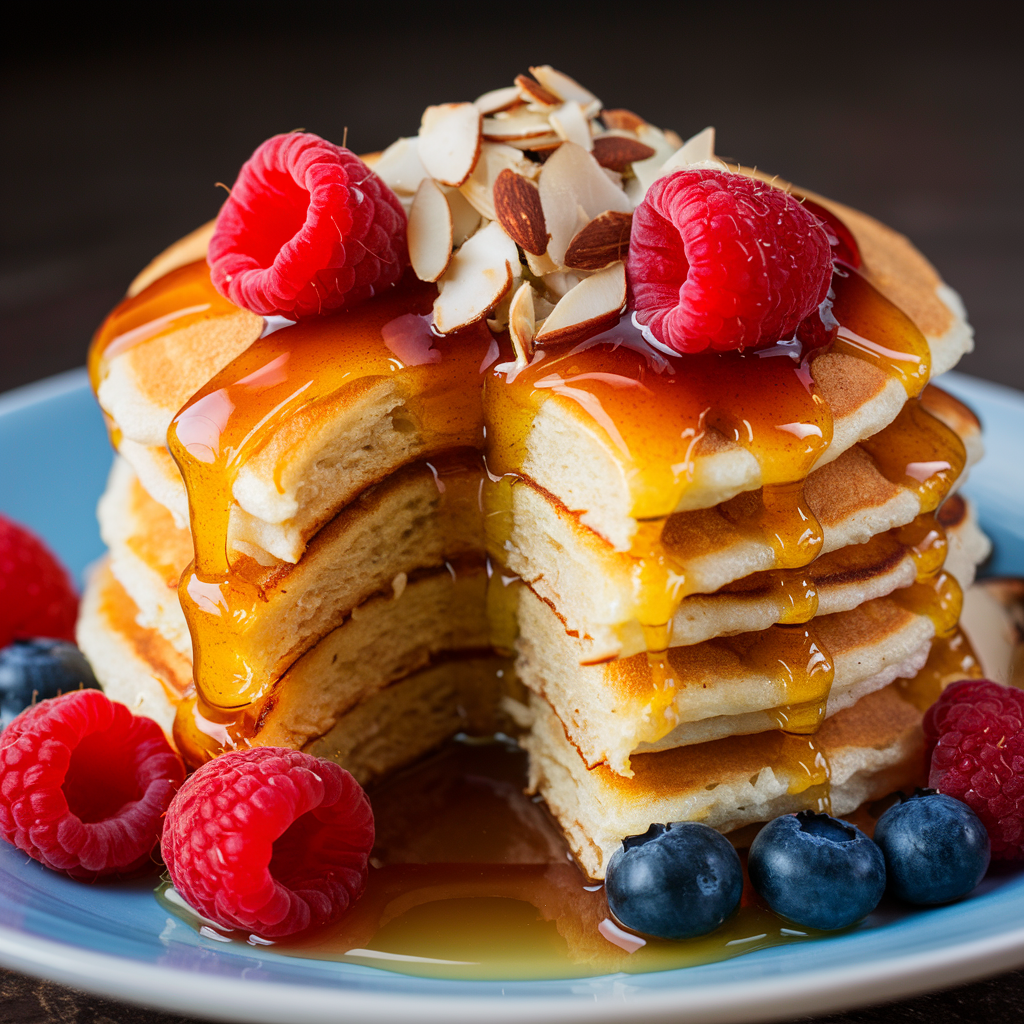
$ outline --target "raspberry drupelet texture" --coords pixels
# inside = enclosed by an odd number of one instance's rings
[[[1024,858],[1024,691],[985,680],[966,680],[949,686],[924,717],[924,732],[930,755],[929,786],[964,802],[973,809],[985,826],[991,839],[993,859],[1016,860]]]
[[[0,735],[0,836],[48,867],[82,878],[133,874],[155,865],[151,857],[159,839],[165,812],[184,777],[184,767],[157,724],[150,719],[133,715],[125,706],[112,702],[98,690],[84,689],[38,703],[20,714]]]
[[[78,600],[66,571],[42,541],[26,528],[0,515],[0,649],[17,639],[44,637],[74,641],[74,627],[77,616]]]
[[[397,282],[408,262],[405,212],[392,191],[354,153],[307,132],[275,136],[260,145],[243,167],[221,211],[207,252],[212,282],[219,292],[236,304],[261,315],[280,315],[294,319],[326,313],[361,302]]]
[[[168,811],[162,841],[162,852],[176,890],[196,912],[220,925],[272,938],[294,934],[312,925],[324,925],[338,919],[361,894],[366,884],[368,856],[374,841],[373,815],[367,797],[353,777],[334,763],[298,751],[267,747],[230,752],[202,765],[183,786]]]
[[[655,182],[634,212],[627,268],[637,321],[648,328],[659,342],[681,353],[711,350],[740,350],[792,337],[799,323],[818,309],[827,294],[831,279],[833,255],[828,234],[819,219],[803,208],[796,199],[766,183],[739,174],[708,169],[679,170]]]

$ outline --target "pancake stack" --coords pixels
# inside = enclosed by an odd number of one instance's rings
[[[707,131],[685,143],[624,111],[606,111],[591,93],[548,67],[533,78],[479,98],[465,178],[436,164],[436,124],[462,118],[469,103],[428,109],[419,137],[400,140],[372,164],[410,211],[411,272],[399,286],[349,311],[293,323],[240,310],[213,290],[204,258],[212,224],[174,245],[143,272],[97,334],[90,360],[94,384],[118,453],[98,514],[109,556],[88,585],[78,639],[109,695],[160,721],[192,764],[242,745],[286,746],[333,758],[368,783],[413,762],[454,734],[514,733],[530,754],[530,786],[546,800],[584,870],[597,879],[622,839],[660,821],[699,820],[732,835],[794,808],[828,806],[839,815],[921,779],[920,714],[946,682],[976,669],[958,622],[961,598],[988,546],[956,486],[981,452],[979,422],[968,409],[930,383],[972,345],[958,299],[905,239],[858,212],[800,191],[837,234],[833,304],[839,335],[818,348],[792,340],[744,354],[678,355],[656,344],[624,310],[623,240],[599,259],[582,244],[615,213],[625,217],[659,174],[687,166],[719,166]],[[545,249],[526,240],[499,175],[510,170],[536,187],[548,231]],[[430,242],[439,232],[445,258],[430,272]],[[441,197],[447,229],[426,214]]]

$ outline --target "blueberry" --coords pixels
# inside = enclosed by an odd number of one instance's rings
[[[875,908],[884,892],[886,879],[885,861],[880,848],[860,830],[846,822],[823,814],[806,811],[774,819],[760,831],[750,848],[748,870],[752,885],[776,913],[798,924],[823,930],[842,929],[863,918]]]
[[[958,899],[971,891],[985,875],[990,859],[990,840],[984,825],[968,805],[950,796],[931,790],[919,790],[915,796],[891,807],[879,818],[874,837],[885,857],[889,891],[894,895],[913,904],[939,904]]]
[[[738,906],[743,886],[742,867],[735,849],[722,835],[706,825],[689,822],[679,822],[668,825],[654,823],[644,835],[628,837],[610,859],[606,876],[606,891],[609,907],[617,920],[632,930],[660,938],[681,939],[705,934],[717,928]]]
[[[68,642],[46,638],[18,640],[0,651],[0,729],[4,728],[19,713],[34,702],[57,696],[62,693],[81,688],[100,688],[88,663],[77,646]]]

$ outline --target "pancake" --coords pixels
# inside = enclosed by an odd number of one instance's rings
[[[247,614],[244,628],[236,629],[231,642],[252,672],[274,679],[360,601],[401,575],[484,549],[477,490],[482,471],[474,451],[448,452],[429,463],[413,463],[363,492],[317,533],[297,567],[280,561],[264,566],[247,556],[236,557],[235,571],[259,588],[260,615]],[[913,487],[885,480],[864,446],[856,446],[839,459],[811,474],[804,488],[810,511],[822,527],[824,553],[807,570],[786,577],[745,574],[776,564],[777,552],[749,531],[748,498],[740,497],[715,510],[674,514],[662,532],[666,549],[686,566],[687,588],[699,592],[679,600],[669,637],[671,646],[697,643],[717,635],[765,628],[791,612],[792,589],[824,581],[826,593],[817,596],[823,612],[841,611],[910,583],[915,572],[907,543],[891,538],[884,551],[872,552],[871,572],[861,563],[859,587],[852,583],[853,568],[830,555],[920,513],[922,497]],[[585,638],[582,662],[633,654],[645,648],[636,602],[635,557],[619,553],[528,481],[512,484],[508,535],[500,546],[492,540],[491,553],[556,607],[567,628]],[[124,461],[117,461],[99,509],[101,533],[112,554],[114,573],[140,608],[143,622],[159,630],[181,653],[190,656],[191,639],[177,595],[178,581],[192,557],[192,540],[142,488]],[[963,435],[971,458],[979,447],[977,422],[961,404],[932,386],[923,400]],[[484,517],[492,534],[502,517],[492,514]],[[845,588],[830,577],[844,573]]]
[[[383,477],[411,459],[455,445],[482,444],[480,415],[463,414],[457,432],[437,438],[417,413],[417,374],[400,372],[356,386],[346,377],[345,393],[306,403],[262,432],[261,441],[230,484],[234,496],[227,544],[256,546],[278,558],[297,562],[308,539],[362,487]],[[163,448],[173,416],[198,390],[213,395],[271,364],[282,353],[273,333],[257,342],[263,322],[227,303],[204,282],[200,264],[184,264],[140,290],[101,327],[92,365],[100,404],[129,448],[124,452],[154,496],[182,517],[184,494],[171,462],[141,448]],[[585,512],[585,523],[620,550],[627,548],[636,530],[635,517],[647,515],[636,443],[626,453],[591,415],[591,405],[549,386],[538,404],[516,469],[571,508]],[[949,368],[970,345],[970,334],[959,309],[926,261],[899,235],[860,215],[849,224],[864,254],[863,275],[884,295],[888,289],[920,317],[933,373]],[[820,353],[809,365],[818,392],[834,418],[832,442],[822,448],[815,464],[823,465],[894,421],[907,398],[905,387],[879,366],[841,351]],[[685,453],[694,466],[679,494],[660,513],[713,506],[765,482],[757,457],[712,425]],[[413,301],[393,311],[386,298],[373,307],[381,327],[412,311]],[[373,452],[357,480],[342,472],[372,440]],[[522,440],[502,435],[500,424],[492,423],[493,442],[510,449]],[[479,346],[477,368],[488,354],[491,338],[469,329]],[[196,257],[202,232],[179,247],[179,255]],[[173,267],[178,257],[168,254],[159,267]],[[164,298],[173,283],[174,299]]]
[[[559,718],[541,698],[531,697],[528,715],[530,730],[520,741],[530,753],[531,788],[540,794],[559,822],[577,859],[590,877],[603,879],[608,860],[626,836],[644,834],[652,822],[698,821],[726,833],[800,809],[819,806],[828,764],[831,813],[841,816],[899,789],[910,790],[924,780],[924,752],[920,713],[888,687],[866,697],[826,721],[812,741],[779,733],[762,733],[633,757],[634,775],[627,779],[600,765],[589,770],[565,734]]]
[[[503,724],[498,699],[510,689],[509,661],[494,654],[489,644],[483,565],[462,567],[455,577],[446,570],[410,580],[400,598],[384,593],[367,601],[293,665],[263,702],[249,709],[247,723],[230,726],[207,721],[203,727],[227,744],[277,746],[313,750],[321,756],[333,756],[363,781],[383,775],[421,756],[459,730],[490,735]],[[137,608],[105,562],[92,574],[83,597],[77,637],[107,695],[152,718],[170,732],[178,704],[192,699],[192,665],[157,632],[140,624]]]

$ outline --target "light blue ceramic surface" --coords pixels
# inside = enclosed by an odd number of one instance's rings
[[[265,949],[224,944],[201,936],[159,908],[150,882],[88,886],[52,873],[0,842],[0,963],[98,992],[189,1013],[252,1022],[401,1021],[635,1021],[639,1020],[756,1021],[880,1001],[1024,964],[1024,872],[996,873],[966,902],[888,919],[876,914],[857,931],[819,942],[764,950],[721,963],[668,972],[571,981],[493,983],[424,980],[355,965],[284,958]],[[104,429],[83,373],[76,372],[0,397],[0,509],[39,531],[78,576],[102,551],[93,513],[111,460]],[[978,503],[982,526],[997,542],[991,571],[1024,575],[1024,484],[1020,448],[1024,433],[1024,395],[953,373],[942,384],[971,404],[984,420],[988,457],[973,473],[967,489]]]

